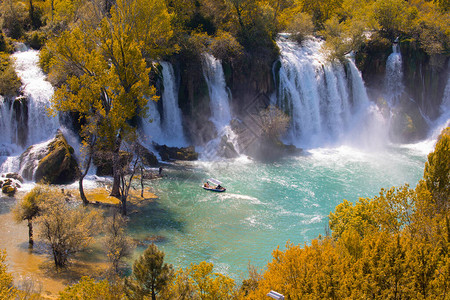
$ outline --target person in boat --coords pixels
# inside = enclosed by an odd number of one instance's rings
[[[217,185],[216,189],[221,190],[219,189],[223,189],[223,188],[220,184],[218,185]]]

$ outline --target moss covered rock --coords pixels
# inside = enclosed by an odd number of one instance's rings
[[[36,182],[44,181],[44,182],[52,184],[64,184],[73,182],[78,178],[79,170],[77,162],[73,154],[74,150],[67,142],[62,132],[58,131],[55,139],[50,142],[47,149],[47,154],[41,159],[39,161],[34,175]]]
[[[139,144],[137,144],[136,149],[137,154],[139,155],[141,159],[143,164],[146,166],[154,167],[159,165],[158,159],[157,158],[154,154],[154,153],[149,150],[145,147]]]
[[[16,187],[12,185],[4,184],[2,188],[2,193],[8,195],[9,197],[13,197],[15,194],[17,190],[17,188]]]
[[[185,147],[177,148],[179,147],[169,147],[165,145],[159,145],[155,144],[155,148],[159,153],[163,161],[178,160],[192,161],[198,159],[198,154],[193,146]]]

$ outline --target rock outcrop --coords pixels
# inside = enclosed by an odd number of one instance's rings
[[[163,161],[180,160],[190,161],[197,160],[198,158],[198,154],[193,146],[185,147],[171,147],[164,145],[159,145],[155,144],[155,148],[159,153]]]
[[[67,142],[62,132],[58,131],[55,139],[50,142],[47,149],[47,153],[43,158],[39,160],[35,173],[34,178],[36,182],[44,181],[44,182],[52,184],[64,184],[73,182],[79,177],[79,170],[77,162],[74,156],[74,150]]]
[[[55,138],[48,142],[31,146],[19,157],[21,176],[27,180],[34,180],[38,182],[42,181],[51,184],[64,184],[73,182],[78,178],[79,170],[77,162],[74,155],[74,150],[67,142],[62,132],[58,131]]]
[[[158,166],[159,164],[157,157],[154,154],[154,153],[149,150],[145,147],[139,144],[137,144],[136,149],[137,154],[140,156],[142,162],[145,166],[154,167]]]

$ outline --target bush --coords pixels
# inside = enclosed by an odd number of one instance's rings
[[[32,31],[26,34],[26,41],[30,46],[32,48],[38,50],[42,48],[45,43],[46,39],[46,34],[40,31]]]
[[[21,82],[14,69],[11,63],[9,54],[1,53],[0,56],[0,95],[7,96],[12,96],[18,93],[21,86]]]

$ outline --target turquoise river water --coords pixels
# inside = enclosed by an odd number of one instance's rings
[[[244,276],[249,262],[262,270],[271,258],[271,252],[279,245],[282,250],[288,240],[296,244],[309,243],[311,239],[326,233],[329,213],[344,199],[354,202],[360,197],[374,197],[382,189],[409,183],[413,188],[422,176],[427,153],[433,148],[420,145],[408,146],[393,146],[374,152],[361,151],[345,147],[311,150],[299,157],[290,157],[271,163],[256,162],[243,157],[231,161],[209,162],[201,161],[168,167],[164,171],[165,179],[151,181],[151,190],[159,196],[158,200],[143,207],[130,219],[129,230],[134,237],[142,239],[149,236],[159,236],[164,237],[157,244],[166,254],[166,260],[178,267],[186,267],[193,263],[206,261],[214,263],[216,270],[229,275],[238,280]],[[201,182],[212,176],[222,181],[228,190],[224,193],[213,193],[201,189]],[[145,248],[138,248],[137,254]]]

